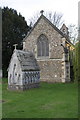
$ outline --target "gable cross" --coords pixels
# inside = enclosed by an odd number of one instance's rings
[[[16,46],[19,44],[15,44],[13,45],[15,48],[16,51]]]
[[[44,12],[44,11],[45,10],[41,10],[40,12],[42,16]]]

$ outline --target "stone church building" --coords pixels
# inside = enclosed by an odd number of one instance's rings
[[[63,24],[60,30],[54,25],[42,14],[41,15],[31,30],[23,40],[23,50],[26,51],[30,51],[34,54],[40,68],[40,79],[41,81],[54,82],[70,82],[70,50],[74,49],[73,48],[73,46],[69,40],[69,34],[68,29],[65,24]]]

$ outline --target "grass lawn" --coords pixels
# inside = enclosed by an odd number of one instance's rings
[[[1,103],[2,99],[2,83],[1,85],[2,81],[0,77],[0,120],[2,117],[2,101]]]
[[[3,100],[6,102],[3,102],[3,118],[77,118],[78,116],[78,90],[77,84],[71,83],[57,83],[53,84],[49,83],[42,83],[40,84],[40,88],[31,89],[29,90],[20,92],[12,91],[7,90],[7,84],[6,79],[2,79],[6,82],[3,83]]]

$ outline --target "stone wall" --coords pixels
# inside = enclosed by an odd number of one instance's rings
[[[37,83],[33,83],[22,85],[13,85],[15,84],[11,85],[8,85],[8,89],[14,91],[22,91],[27,90],[33,88],[38,88],[40,86],[39,82]]]
[[[11,84],[17,84],[22,85],[22,72],[20,64],[17,57],[16,52],[14,52],[12,56],[8,70],[8,82],[9,86]],[[15,64],[15,68],[14,70],[14,66]],[[19,82],[18,80],[19,77]]]
[[[34,60],[31,56],[31,59],[32,61],[30,61],[30,58],[26,58],[30,56],[25,57],[25,64],[21,64],[21,62],[24,62],[23,58],[22,61],[20,58],[22,57],[18,55],[20,54],[17,54],[18,52],[16,49],[13,54],[9,65],[8,72],[8,88],[11,90],[25,90],[27,89],[39,87],[40,77],[40,72],[37,63],[35,63],[34,64]],[[23,66],[20,65],[26,65],[26,69],[22,69]],[[29,66],[31,65],[29,64],[33,65],[32,64],[34,65],[34,69],[32,70],[31,70],[33,66]]]
[[[64,82],[66,81],[62,81],[62,79],[64,76],[64,69],[65,71],[64,66],[65,68],[64,64],[62,67],[63,51],[64,53],[63,48],[61,45],[63,42],[61,33],[60,35],[59,32],[56,31],[51,24],[46,21],[45,19],[41,18],[39,22],[37,24],[33,29],[26,39],[25,40],[24,44],[23,49],[27,51],[32,51],[34,54],[37,60],[40,67],[41,72],[40,75],[41,81],[54,82]],[[37,41],[38,37],[42,34],[43,34],[48,38],[49,44],[49,57],[37,57]]]
[[[61,45],[62,41],[62,37],[50,24],[43,19],[41,19],[35,27],[27,38],[26,37],[24,48],[22,49],[27,49],[25,50],[32,51],[35,55],[37,59],[37,40],[40,35],[43,34],[48,38],[49,44],[49,58],[62,58],[63,47],[62,49]]]
[[[41,74],[40,72],[41,80],[40,78],[41,81],[54,82],[62,82],[62,77],[63,73],[62,68],[62,64],[61,60],[53,60],[50,59],[46,60],[38,60],[38,63],[40,67],[41,70]]]
[[[25,71],[23,72],[22,73],[22,77],[23,75],[22,79],[22,83],[23,85],[28,84],[36,83],[40,82],[40,71]]]

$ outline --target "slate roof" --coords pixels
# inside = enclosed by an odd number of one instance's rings
[[[26,39],[30,34],[33,30],[40,20],[41,19],[43,18],[44,19],[54,28],[57,32],[63,36],[65,35],[54,25],[43,15],[41,15],[37,21],[32,28],[28,33],[27,36],[22,40],[25,41]]]
[[[61,35],[63,36],[61,37],[65,37],[67,42],[72,46],[74,47],[74,46],[70,41],[68,36],[64,35],[61,31],[62,30],[60,30],[53,24],[42,14],[37,21],[32,28],[28,33],[24,39],[23,40],[24,43],[25,41],[30,34],[34,29],[36,25],[37,25],[41,18],[45,19],[57,32]]]
[[[73,47],[73,45],[70,41],[68,37],[61,32],[61,30],[60,30],[53,24],[42,14],[37,21],[32,28],[28,33],[27,35],[23,40],[24,43],[26,39],[30,34],[33,30],[40,20],[42,18],[46,20],[44,21],[47,21],[59,34],[63,36],[61,37],[65,37],[67,42],[71,44]]]
[[[31,52],[27,52],[20,50],[15,50],[16,54],[21,66],[22,71],[35,71],[40,70],[40,69],[34,56]]]

